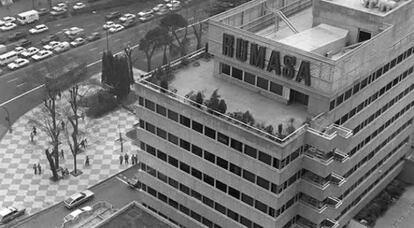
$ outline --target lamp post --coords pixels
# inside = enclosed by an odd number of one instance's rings
[[[109,38],[108,40],[109,33],[107,28],[106,33],[106,40],[107,52],[109,49]]]
[[[12,129],[10,119],[10,115],[6,107],[2,106],[1,106],[5,111],[7,115],[5,118],[5,120],[6,120],[8,124],[9,132],[12,133]]]

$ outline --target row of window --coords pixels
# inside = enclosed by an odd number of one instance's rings
[[[394,148],[380,161],[366,173],[351,186],[338,198],[341,199],[341,200],[348,196],[352,191],[356,188],[365,180],[375,171],[387,160],[393,155],[404,145],[408,142],[409,138],[410,137],[407,137],[399,144]]]
[[[215,155],[214,154],[184,140],[166,131],[140,119],[140,124],[141,128],[146,130],[178,146],[187,151],[191,152],[196,155],[211,163],[236,175],[243,178],[248,181],[275,194],[280,194],[284,190],[301,178],[302,174],[301,170],[294,174],[287,180],[279,185],[271,182],[266,179],[254,174],[254,173],[240,167],[234,164],[227,160]],[[141,143],[141,149],[148,151],[155,156],[159,156],[158,153],[164,153],[158,150],[156,153],[156,149],[142,142]],[[166,155],[162,155],[162,158],[166,158]]]
[[[411,92],[414,88],[414,84],[411,85],[411,86],[407,88],[402,92],[387,103],[379,109],[373,114],[369,117],[363,121],[353,129],[353,131],[354,135],[365,127],[370,123],[376,119],[383,113],[389,109],[400,100]]]
[[[264,90],[269,91],[273,93],[278,95],[283,96],[283,86],[274,82],[268,80],[264,78],[260,77],[248,72],[243,72],[243,70],[231,66],[223,63],[220,63],[220,72],[226,75],[232,76],[233,78],[237,79]]]
[[[388,91],[397,85],[409,75],[413,72],[413,67],[411,67],[403,73],[394,78],[394,80],[393,80],[386,85],[380,89],[375,93],[374,94],[363,101],[349,112],[345,114],[340,118],[335,121],[335,123],[339,125],[344,124],[347,120],[351,118],[356,114],[360,112],[366,107],[377,99],[383,95]]]
[[[156,155],[149,151],[145,151],[150,154],[157,157],[165,162],[167,162],[175,167],[180,169],[185,172],[215,188],[225,193],[238,200],[240,200],[250,206],[272,217],[277,217],[283,213],[287,209],[293,205],[299,198],[299,194],[291,199],[277,210],[269,206],[262,202],[257,200],[250,196],[234,188],[229,186],[221,181],[217,180],[210,176],[183,162],[182,162],[171,156],[166,154],[158,150]],[[147,144],[146,148],[154,148]],[[162,156],[157,155],[162,154]]]
[[[239,152],[243,153],[268,165],[279,170],[283,169],[285,167],[293,161],[298,158],[303,151],[303,147],[299,147],[292,153],[288,156],[282,160],[280,160],[268,154],[248,145],[243,143],[224,134],[200,123],[185,116],[173,111],[142,97],[139,97],[139,105],[143,106],[148,109],[183,125],[195,131],[221,143],[226,145]],[[164,134],[161,131],[160,134]]]
[[[186,227],[180,224],[174,220],[160,212],[148,205],[144,203],[142,203],[142,207],[143,206],[147,208],[157,214],[173,223],[181,228],[186,228]],[[220,228],[220,226],[216,226],[215,228]]]
[[[411,121],[409,121],[403,125],[398,129],[391,135],[386,139],[379,145],[366,156],[346,173],[345,174],[343,177],[346,178],[352,175],[358,168],[362,166],[371,159],[372,159],[375,154],[376,154],[404,130],[409,126],[411,125]]]
[[[414,101],[412,101],[412,102],[408,104],[401,110],[397,113],[391,118],[378,128],[370,135],[363,140],[349,152],[348,153],[349,157],[351,157],[358,151],[362,148],[373,139],[378,135],[391,124],[397,120],[401,116],[406,112],[411,109],[414,105]]]
[[[358,82],[352,86],[347,91],[340,95],[335,99],[330,102],[330,110],[331,110],[338,106],[363,89],[368,85],[373,82],[379,78],[394,67],[410,56],[414,51],[414,47],[411,47],[394,59],[389,62],[385,64],[381,67],[362,80]]]
[[[144,163],[141,163],[141,169],[146,172],[178,190],[198,200],[204,204],[212,208],[247,227],[251,228],[254,227],[261,227],[261,226],[242,216],[207,197],[175,180],[173,178],[169,177],[162,173],[152,168]],[[173,204],[169,204],[177,209],[179,208],[175,206],[177,204],[174,200]],[[138,183],[140,186],[145,185],[142,183]]]
[[[391,171],[398,165],[402,162],[403,162],[405,158],[403,157],[398,160],[387,170],[378,178],[377,177],[376,181],[366,188],[352,203],[342,210],[340,215],[335,219],[337,221],[353,207],[358,204],[363,197],[370,191],[373,189],[375,189],[375,187],[385,176],[389,174],[390,170]]]

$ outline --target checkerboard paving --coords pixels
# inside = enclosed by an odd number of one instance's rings
[[[136,116],[124,109],[119,109],[99,119],[91,119],[87,117],[80,119],[80,128],[87,139],[88,145],[85,151],[77,155],[77,167],[84,173],[76,177],[71,175],[57,182],[53,182],[49,179],[52,175],[44,150],[52,147],[46,134],[38,129],[34,142],[30,142],[30,135],[33,126],[30,120],[37,117],[35,115],[38,107],[23,116],[12,125],[12,133],[8,132],[0,142],[0,207],[19,205],[27,208],[27,212],[31,214],[35,213],[62,200],[76,192],[83,190],[127,168],[127,166],[119,164],[120,147],[119,132],[123,134],[124,144],[124,153],[134,154],[132,143],[126,139],[125,134],[138,120]],[[73,171],[73,157],[68,146],[65,134],[61,133],[59,150],[63,149],[65,158],[60,160],[60,166]],[[35,175],[33,166],[39,162],[43,170],[41,175]],[[86,154],[90,159],[90,166],[84,167]],[[58,104],[64,103],[64,98],[58,100]],[[81,86],[80,90],[89,89]]]

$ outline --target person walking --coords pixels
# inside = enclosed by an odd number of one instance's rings
[[[63,121],[62,120],[61,125],[62,130],[66,129],[65,128],[65,122]]]
[[[124,159],[123,155],[120,155],[119,157],[120,165],[124,164],[123,163],[123,157]]]
[[[127,166],[129,163],[129,157],[127,153],[124,155],[125,163]]]
[[[64,152],[62,148],[61,150],[61,156],[63,160],[64,158]]]
[[[37,130],[35,126],[33,126],[32,131],[35,136],[37,134]]]
[[[37,165],[35,164],[33,166],[35,176],[37,173]]]
[[[90,165],[89,156],[86,156],[85,162],[85,166],[89,166]]]
[[[37,166],[39,175],[41,175],[42,170],[41,172],[41,166],[39,162]]]
[[[34,135],[33,130],[30,134],[30,140],[33,144],[34,140]]]

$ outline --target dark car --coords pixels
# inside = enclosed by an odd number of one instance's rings
[[[121,13],[119,12],[112,12],[104,17],[106,18],[104,19],[109,20],[113,20],[118,18],[121,17]]]
[[[44,45],[45,45],[51,42],[52,41],[59,41],[60,39],[58,35],[54,34],[51,34],[45,38],[41,40],[41,44]]]
[[[101,38],[101,33],[97,32],[92,33],[89,37],[88,35],[87,39],[89,42],[97,40]]]
[[[49,12],[50,11],[46,8],[41,8],[37,10],[39,11],[38,12],[39,16],[43,16],[48,14]]]
[[[27,47],[31,45],[33,43],[29,40],[25,39],[21,39],[21,41],[20,39],[16,45],[22,47]]]
[[[22,32],[17,32],[13,34],[8,37],[9,41],[16,41],[20,39],[24,38],[28,35],[26,33]]]
[[[120,24],[122,25],[126,28],[133,27],[135,24],[136,26],[136,20],[128,20]]]

